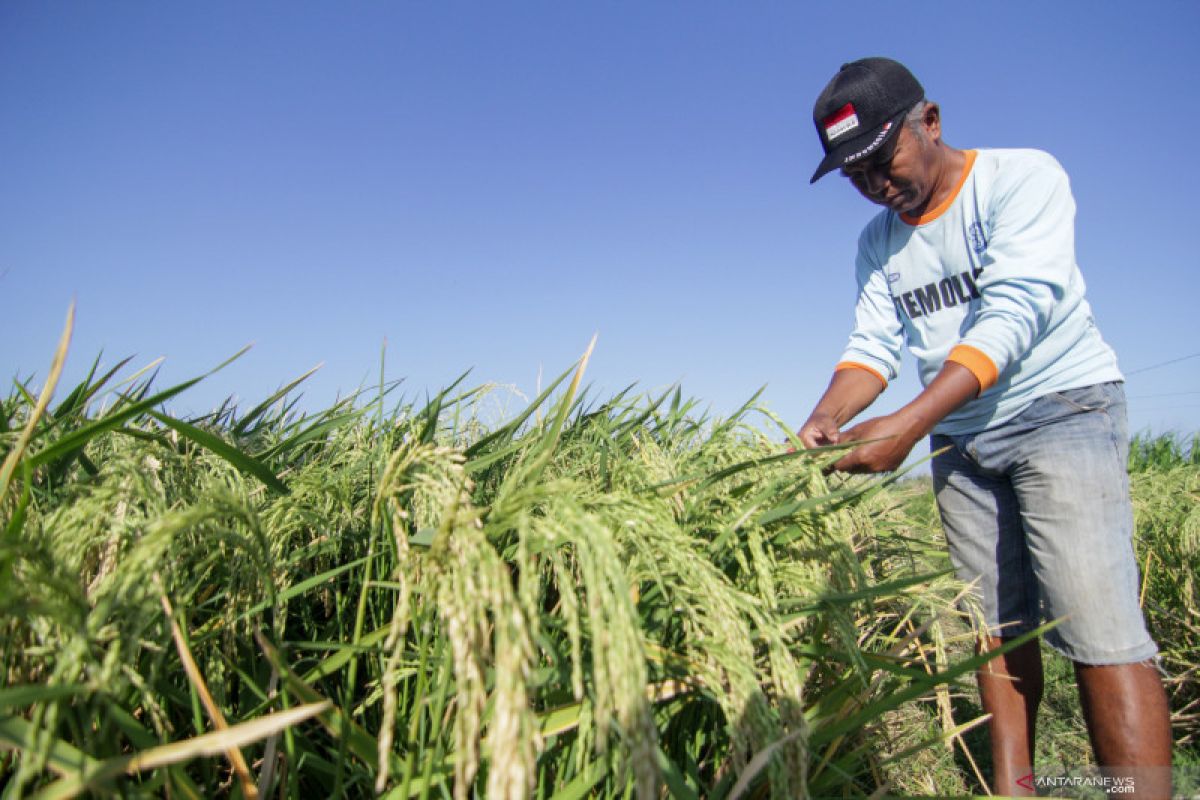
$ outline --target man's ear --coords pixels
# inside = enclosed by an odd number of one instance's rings
[[[941,133],[940,110],[939,106],[933,102],[929,102],[924,109],[922,117],[922,124],[929,139],[935,143],[940,141]]]

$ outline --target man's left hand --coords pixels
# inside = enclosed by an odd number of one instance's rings
[[[914,400],[899,410],[889,415],[870,419],[840,433],[837,439],[838,444],[860,441],[877,440],[854,448],[831,467],[835,470],[856,473],[872,473],[893,471],[900,466],[918,441],[932,431],[940,420],[980,393],[980,380],[966,367],[955,362],[946,362],[938,374]]]
[[[894,471],[901,465],[922,435],[920,429],[896,413],[886,416],[869,419],[841,433],[838,443],[879,439],[855,448],[832,465],[834,470],[854,473],[874,473]]]

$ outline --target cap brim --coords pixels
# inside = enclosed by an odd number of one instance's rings
[[[825,156],[810,180],[810,185],[831,171],[848,163],[848,158],[854,156],[853,161],[862,160],[883,147],[898,134],[901,122],[907,113],[907,109],[899,112],[882,126],[840,144]],[[886,127],[886,133],[880,133]]]

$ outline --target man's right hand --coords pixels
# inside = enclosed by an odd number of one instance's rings
[[[797,437],[805,448],[812,448],[838,444],[841,440],[840,426],[852,419],[873,402],[885,387],[884,381],[871,371],[851,368],[836,370],[827,389],[807,420],[797,433]]]
[[[805,448],[811,448],[837,444],[840,436],[839,427],[835,418],[830,414],[814,412],[812,416],[805,422],[796,434]]]

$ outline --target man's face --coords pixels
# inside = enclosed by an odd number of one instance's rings
[[[924,122],[921,133],[914,132],[907,122],[901,121],[899,130],[884,147],[861,161],[842,168],[841,173],[848,178],[858,191],[870,201],[899,213],[918,215],[927,206],[933,190],[936,176],[936,163],[931,157],[933,151]]]

